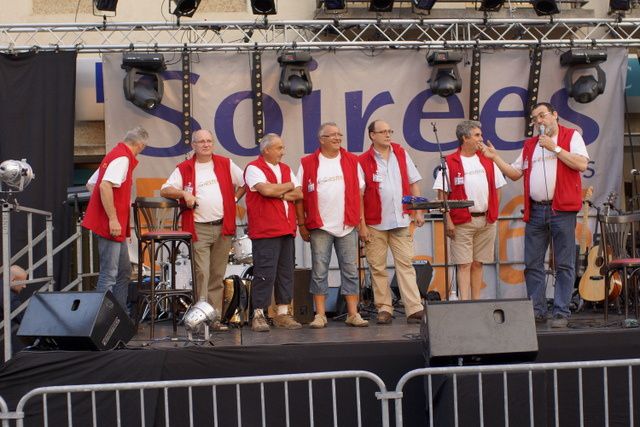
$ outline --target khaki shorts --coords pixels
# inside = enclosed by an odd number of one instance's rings
[[[492,263],[494,260],[494,252],[496,232],[496,223],[491,224],[487,224],[485,216],[472,217],[471,222],[455,226],[455,239],[450,239],[451,264],[469,264],[473,261],[484,263]]]

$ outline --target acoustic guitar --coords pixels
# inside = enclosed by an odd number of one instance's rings
[[[605,278],[601,273],[601,269],[604,264],[604,252],[599,244],[591,247],[587,256],[587,266],[579,284],[579,294],[583,300],[593,302],[601,302],[604,298]],[[622,289],[622,282],[618,273],[616,272],[611,277],[609,293],[607,300],[612,301],[619,297]],[[604,214],[608,215],[610,210],[614,203],[618,195],[614,192],[609,194],[607,202],[605,204],[605,210]]]

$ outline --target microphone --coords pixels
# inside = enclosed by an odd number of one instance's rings
[[[545,128],[544,124],[541,124],[539,127],[539,136],[543,136],[545,132],[546,128]]]
[[[630,172],[631,175],[634,176],[638,176],[640,175],[640,171],[639,171],[636,169],[631,169]]]

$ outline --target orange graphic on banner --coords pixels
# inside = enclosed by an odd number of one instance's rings
[[[508,241],[513,238],[522,239],[524,236],[524,223],[520,220],[501,220],[498,225],[499,253],[499,262],[509,261],[508,252]],[[524,281],[524,272],[523,267],[518,267],[508,264],[502,265],[501,263],[499,276],[500,281],[508,285],[521,285]],[[507,202],[504,206],[501,212],[501,216],[516,216],[522,208],[524,201],[524,197],[519,195]]]

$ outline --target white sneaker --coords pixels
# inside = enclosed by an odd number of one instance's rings
[[[325,328],[327,324],[327,319],[326,315],[316,314],[313,321],[309,324],[309,327],[313,329],[318,329]]]
[[[361,314],[357,313],[353,315],[348,315],[346,321],[345,319],[345,323],[349,326],[358,327],[367,327],[370,323],[366,320],[362,319]]]

